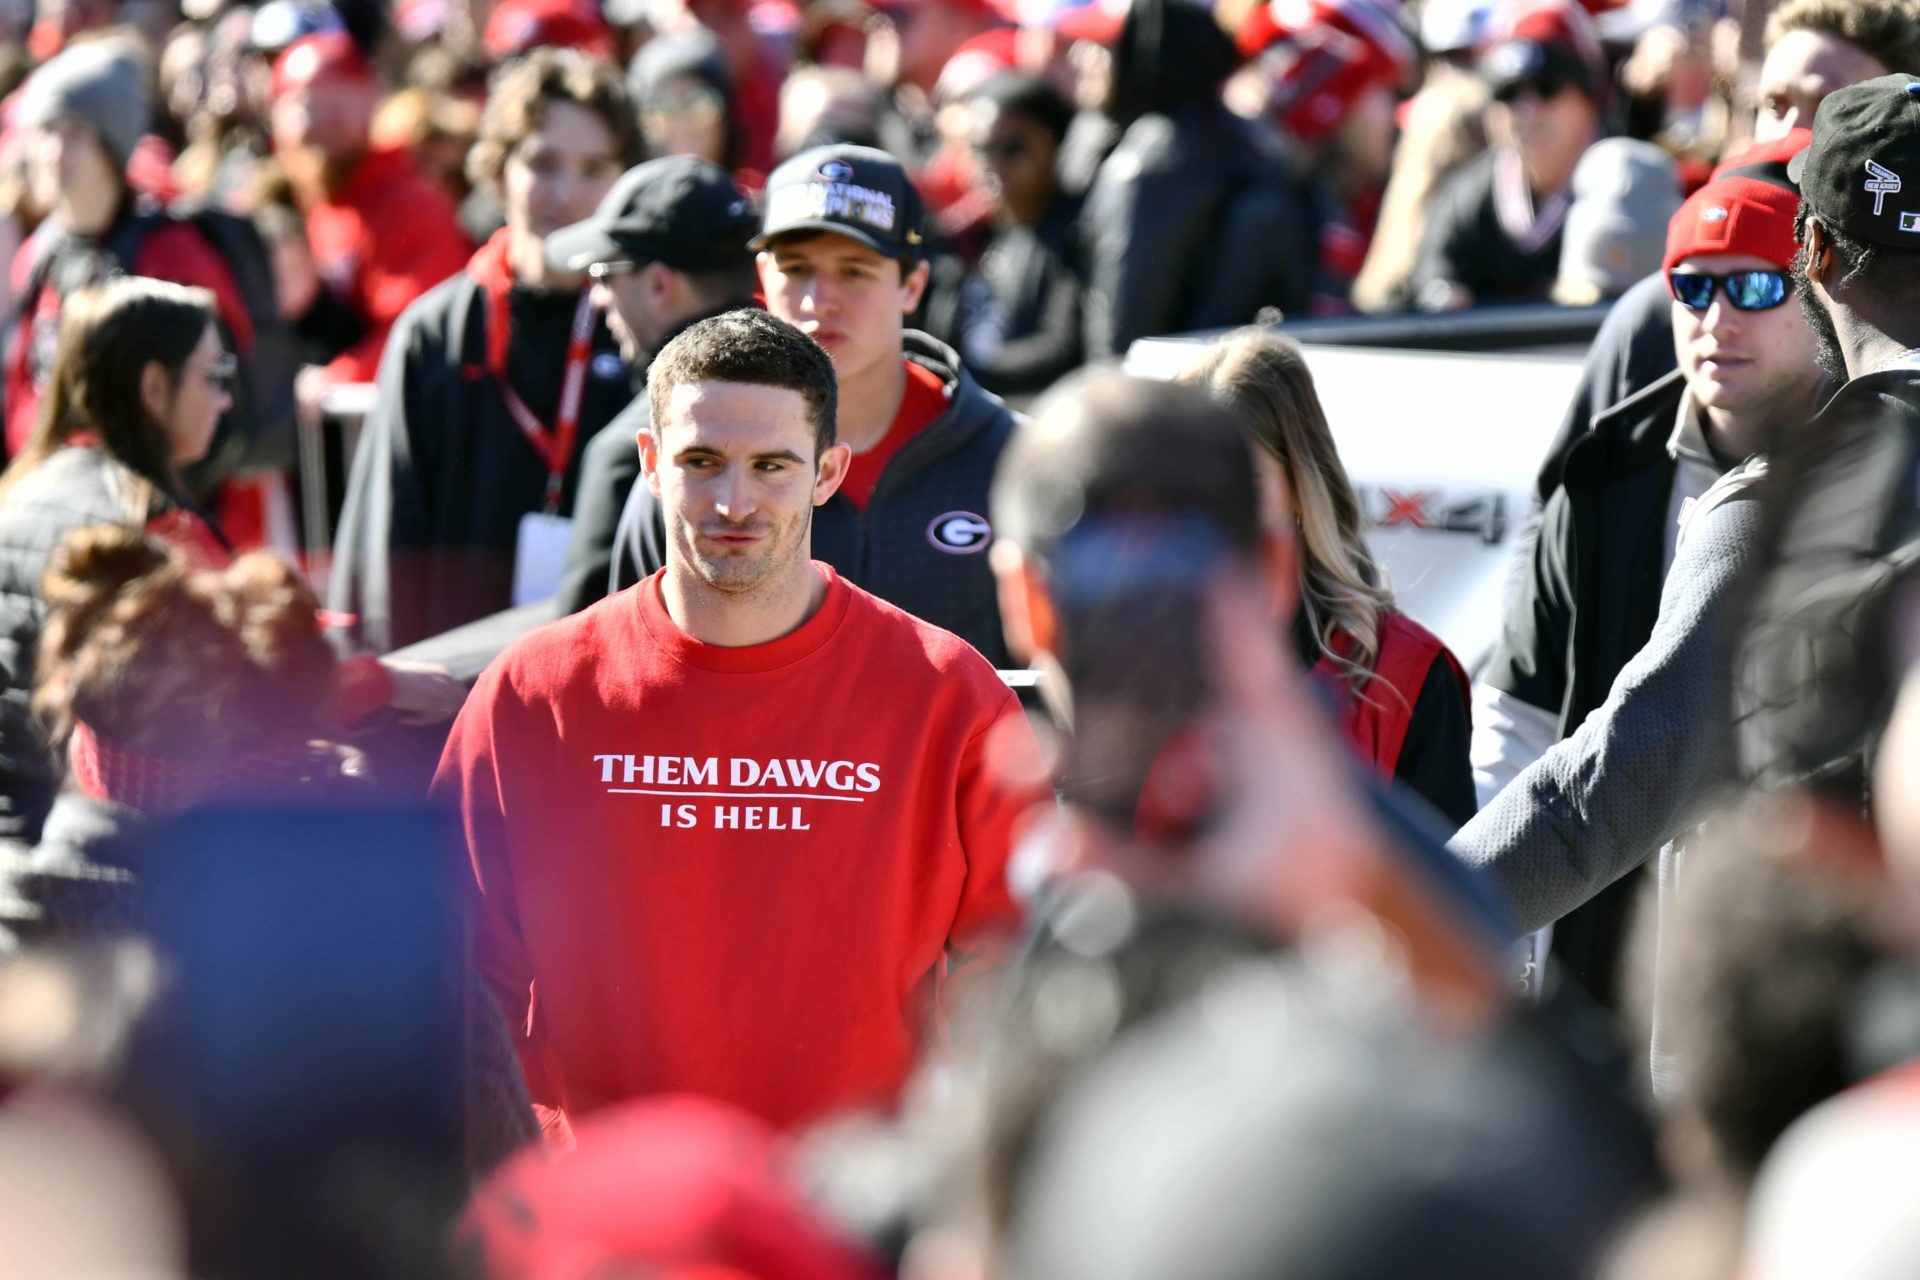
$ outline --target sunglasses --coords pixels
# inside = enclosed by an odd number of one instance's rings
[[[1501,85],[1493,94],[1494,100],[1504,105],[1511,105],[1521,97],[1530,94],[1544,102],[1556,98],[1569,87],[1569,81],[1558,75],[1546,73]]]
[[[1778,307],[1786,301],[1789,290],[1786,272],[1779,270],[1743,270],[1718,275],[1675,270],[1668,273],[1669,286],[1673,297],[1689,310],[1704,311],[1711,305],[1716,290],[1724,289],[1728,303],[1738,311],[1763,311]]]

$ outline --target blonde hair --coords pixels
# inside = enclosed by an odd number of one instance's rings
[[[1381,617],[1394,603],[1364,539],[1364,522],[1358,498],[1340,459],[1301,348],[1293,339],[1262,330],[1245,328],[1211,344],[1177,380],[1197,385],[1238,414],[1262,447],[1280,462],[1289,484],[1303,553],[1301,609],[1319,651],[1357,683],[1366,680],[1378,655]],[[1332,650],[1334,631],[1343,630],[1354,640],[1353,650],[1343,655]]]

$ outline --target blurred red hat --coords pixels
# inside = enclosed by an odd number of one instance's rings
[[[575,1128],[576,1149],[558,1156],[533,1148],[505,1163],[480,1189],[462,1221],[459,1234],[480,1255],[487,1280],[576,1280],[615,1263],[643,1264],[647,1274],[682,1280],[878,1280],[878,1271],[858,1251],[835,1236],[785,1181],[781,1147],[771,1129],[744,1113],[717,1101],[690,1097],[642,1099],[597,1113]]]
[[[964,98],[996,75],[1017,68],[1020,31],[1012,27],[1000,27],[979,34],[963,42],[944,65],[936,83],[935,99],[944,102]]]
[[[1392,13],[1372,0],[1276,0],[1250,14],[1236,33],[1236,41],[1247,56],[1259,55],[1268,80],[1274,114],[1292,135],[1304,142],[1318,141],[1336,129],[1368,90],[1400,84],[1418,60],[1412,40]]]
[[[372,68],[364,53],[350,35],[344,31],[324,31],[303,38],[290,45],[274,63],[272,93],[275,98],[320,82],[375,83]]]
[[[1780,179],[1786,181],[1785,172],[1788,162],[1811,143],[1812,135],[1809,129],[1797,128],[1774,140],[1757,144],[1723,159],[1712,171],[1712,178],[1718,178],[1737,170],[1743,170],[1759,166],[1777,166]]]
[[[1085,41],[1111,46],[1117,38],[1128,14],[1128,0],[1088,0],[1084,3],[1066,6],[1055,11],[1051,24],[1057,39],[1064,42]]]
[[[614,35],[594,0],[502,0],[491,12],[484,33],[484,50],[493,60],[503,60],[542,46],[555,46],[575,49],[595,57],[611,60],[615,53]]]

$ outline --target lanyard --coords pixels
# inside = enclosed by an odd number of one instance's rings
[[[508,412],[531,447],[545,462],[548,469],[543,511],[550,516],[558,511],[566,473],[576,441],[596,311],[589,291],[582,291],[573,319],[555,427],[550,432],[508,383],[506,369],[509,323],[508,290],[490,290],[492,304],[487,335],[489,376],[499,389]]]

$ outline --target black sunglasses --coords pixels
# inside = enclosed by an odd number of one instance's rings
[[[1511,105],[1524,94],[1531,93],[1543,102],[1556,98],[1569,87],[1569,81],[1563,77],[1552,73],[1543,73],[1501,85],[1493,94],[1494,100],[1504,105]]]
[[[1020,159],[1028,153],[1030,146],[1028,138],[1014,137],[976,144],[973,150],[982,158],[1005,163]]]
[[[238,366],[237,356],[228,352],[223,352],[207,365],[205,375],[210,383],[217,389],[224,392],[232,392],[237,384]]]
[[[1729,304],[1738,311],[1762,311],[1776,308],[1785,302],[1789,291],[1786,271],[1778,270],[1743,270],[1718,275],[1674,270],[1668,273],[1670,292],[1675,299],[1690,310],[1704,311],[1711,305],[1716,289],[1723,288]]]

